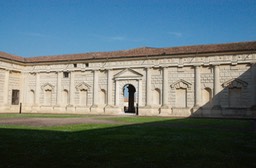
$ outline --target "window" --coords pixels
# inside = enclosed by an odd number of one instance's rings
[[[68,90],[64,89],[66,90],[63,90],[62,95],[62,104],[67,105],[69,102],[69,95]]]
[[[88,98],[88,91],[84,89],[81,89],[79,95],[80,93],[80,103],[78,103],[82,106],[87,106],[88,104],[87,100]]]
[[[18,105],[19,103],[19,90],[12,90],[12,105]]]
[[[156,105],[160,105],[161,103],[161,98],[160,89],[156,88],[153,93],[154,97],[153,95],[153,104]]]
[[[212,92],[210,88],[205,88],[202,92],[202,101],[203,105],[207,105],[208,104],[209,105],[212,98]]]
[[[68,78],[69,76],[69,72],[63,72],[63,76],[64,78]]]
[[[99,94],[100,95],[100,99],[99,97],[100,103],[101,105],[105,105],[106,103],[106,91],[103,89],[102,88]]]
[[[177,88],[176,91],[176,107],[185,108],[187,107],[187,89],[183,88]]]
[[[232,108],[240,107],[242,106],[242,102],[241,104],[242,100],[241,95],[242,90],[243,89],[239,88],[233,87],[235,88],[229,88],[229,107],[234,107]]]
[[[89,63],[85,63],[85,67],[89,67]]]
[[[44,91],[44,104],[47,105],[51,105],[52,103],[52,90],[48,89]]]
[[[29,98],[29,103],[32,105],[36,104],[35,103],[35,94],[34,90],[30,90],[28,100]]]
[[[77,66],[76,62],[75,64],[72,65],[76,68]]]

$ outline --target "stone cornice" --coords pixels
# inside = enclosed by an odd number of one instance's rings
[[[251,42],[245,42],[233,43],[221,44],[205,45],[187,46],[167,48],[149,48],[147,47],[128,50],[117,51],[111,52],[99,52],[79,54],[71,54],[52,56],[45,56],[26,58],[21,57],[2,52],[0,52],[0,59],[9,62],[15,62],[18,64],[23,64],[28,66],[36,64],[38,65],[43,64],[63,64],[67,63],[68,64],[72,63],[85,62],[97,62],[119,61],[121,60],[126,61],[130,60],[153,59],[175,58],[180,57],[191,57],[206,56],[221,55],[244,54],[256,53],[256,41]]]

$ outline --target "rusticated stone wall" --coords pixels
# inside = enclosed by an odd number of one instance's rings
[[[124,86],[131,85],[135,88],[134,99],[134,105],[138,107],[138,115],[161,116],[176,116],[231,117],[255,117],[256,93],[256,74],[255,69],[256,54],[252,52],[244,54],[237,53],[227,54],[218,54],[212,53],[193,56],[189,55],[183,55],[159,57],[152,58],[142,57],[139,59],[129,59],[121,58],[112,61],[103,59],[95,62],[84,61],[71,62],[50,62],[30,65],[22,64],[1,60],[0,67],[0,112],[18,112],[20,104],[12,104],[13,96],[13,90],[19,90],[19,103],[22,103],[22,112],[31,113],[71,113],[94,114],[126,114],[124,106],[128,104],[125,99]],[[137,110],[132,112],[136,114]]]

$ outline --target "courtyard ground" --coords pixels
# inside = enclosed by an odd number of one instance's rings
[[[0,114],[0,167],[73,167],[158,167],[247,167],[256,167],[256,120],[220,119],[169,118],[153,117],[123,116],[72,115],[29,114]]]

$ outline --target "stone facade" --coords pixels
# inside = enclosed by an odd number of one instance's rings
[[[131,113],[140,115],[155,116],[172,116],[187,117],[191,116],[212,117],[256,117],[256,42],[245,42],[243,43],[236,43],[172,48],[162,49],[157,49],[145,48],[107,53],[91,53],[76,55],[69,55],[42,57],[36,57],[27,59],[0,52],[0,113],[16,113],[20,112],[29,113],[70,113],[93,114],[122,114]]]

